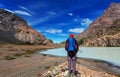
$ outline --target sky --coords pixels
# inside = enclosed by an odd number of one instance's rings
[[[59,43],[66,40],[69,36],[69,34],[78,34],[86,30],[90,23],[92,23],[97,17],[101,15],[104,11],[110,4],[110,3],[115,2],[117,3],[120,2],[120,0],[0,0],[0,8],[2,8],[19,16],[25,19],[29,25],[30,26],[37,31],[42,33],[47,39],[51,39],[54,43]]]

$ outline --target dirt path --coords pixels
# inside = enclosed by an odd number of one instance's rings
[[[63,58],[58,57],[46,56],[37,54],[33,54],[31,57],[17,58],[19,59],[11,60],[0,60],[0,77],[38,77],[38,74],[43,73],[43,71],[47,70],[54,67],[56,65],[60,63],[64,62],[65,59]]]

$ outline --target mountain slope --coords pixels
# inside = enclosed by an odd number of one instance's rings
[[[76,36],[76,38],[80,45],[87,46],[120,46],[120,41],[118,40],[120,40],[119,36],[120,30],[120,23],[119,25],[120,21],[120,3],[111,3],[109,7],[104,11],[104,13],[93,22],[92,22],[88,28],[83,32],[80,34]],[[111,41],[113,41],[113,40],[116,41],[113,45]],[[107,40],[106,41],[102,41],[103,37],[105,39],[103,40]],[[116,36],[116,38],[113,38],[113,36]],[[108,42],[109,40],[109,44]],[[108,38],[110,39],[107,39]]]
[[[52,41],[45,38],[45,36],[31,28],[24,19],[18,16],[3,9],[0,9],[0,37],[1,35],[0,40],[0,42],[5,43],[21,44],[43,44],[43,42],[46,46],[49,41],[49,45],[52,45],[53,43]],[[44,41],[46,41],[47,39],[47,42],[44,43]]]

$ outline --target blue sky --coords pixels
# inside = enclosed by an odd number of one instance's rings
[[[23,17],[28,23],[31,27],[45,35],[47,38],[53,40],[53,42],[58,43],[63,41],[67,39],[70,33],[77,34],[82,32],[88,27],[91,22],[95,20],[98,16],[100,16],[109,5],[112,2],[120,2],[120,0],[0,0],[0,8],[3,8],[18,15],[19,16]]]

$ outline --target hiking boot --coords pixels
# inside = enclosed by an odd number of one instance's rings
[[[71,70],[70,69],[69,74],[72,74],[73,71]]]
[[[73,72],[70,77],[74,77],[74,76]]]
[[[71,75],[73,71],[71,69],[70,73]]]
[[[69,73],[67,77],[71,77],[71,73],[70,75]]]
[[[77,77],[77,72],[78,71],[74,72],[74,75]]]
[[[71,69],[69,73],[68,73],[67,77],[71,77],[72,73],[72,71]]]

